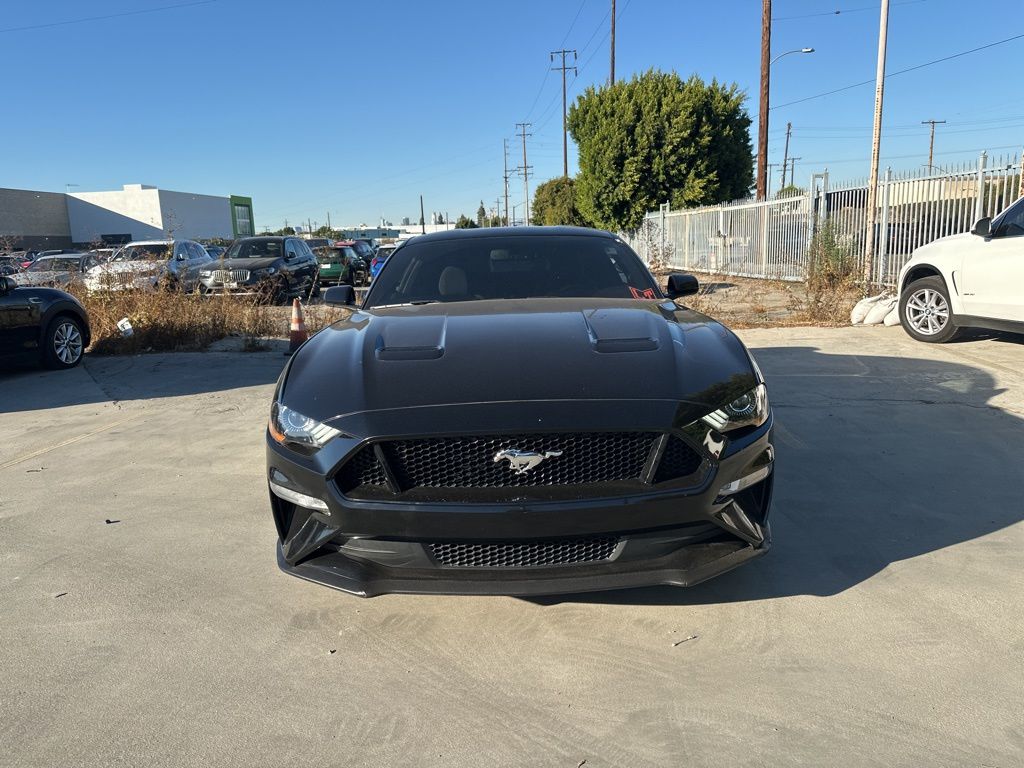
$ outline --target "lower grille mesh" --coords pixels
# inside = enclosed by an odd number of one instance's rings
[[[594,537],[582,539],[541,541],[485,543],[466,543],[434,542],[427,545],[432,556],[441,566],[464,568],[509,568],[565,565],[599,561],[610,559],[619,541],[613,537]]]

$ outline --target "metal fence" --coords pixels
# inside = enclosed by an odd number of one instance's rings
[[[729,275],[798,281],[807,277],[815,234],[828,230],[833,248],[863,271],[866,245],[868,182],[830,183],[828,171],[813,175],[806,194],[762,202],[743,201],[678,211],[661,210],[647,214],[639,230],[625,238],[649,264],[663,264],[674,268]],[[1019,196],[1021,189],[1021,156],[1002,156],[993,161],[983,152],[978,161],[947,168],[936,168],[894,175],[890,169],[879,182],[872,271],[874,284],[893,285],[901,269],[916,248],[943,236],[969,231],[975,219],[997,214]]]

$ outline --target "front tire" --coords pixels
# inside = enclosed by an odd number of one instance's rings
[[[44,335],[43,362],[46,367],[53,369],[68,369],[77,366],[81,361],[84,351],[84,340],[81,323],[75,318],[66,315],[62,315],[53,319],[48,326]]]
[[[899,305],[899,317],[904,330],[915,340],[930,343],[942,343],[950,341],[957,334],[958,329],[954,322],[948,291],[944,282],[940,277],[932,276],[916,280],[908,285],[901,294]]]

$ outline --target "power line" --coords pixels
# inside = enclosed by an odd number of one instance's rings
[[[855,8],[839,9],[831,11],[813,13],[781,17],[772,17],[773,22],[777,21],[792,20],[828,16],[834,16],[870,10],[878,10],[880,6],[877,4],[869,6],[863,6]],[[893,6],[920,3],[927,0],[904,0],[901,2],[896,2],[892,3]]]
[[[886,75],[886,79],[902,74],[947,61],[1023,38],[1023,33],[974,48],[893,72]],[[773,106],[769,109],[776,109],[820,98],[874,83],[876,79],[870,79],[818,94]]]
[[[152,13],[156,12],[212,4],[220,0],[195,0],[194,2],[190,2],[144,9],[128,11],[96,16],[45,23],[0,29],[0,33],[16,32],[55,27],[102,20]]]

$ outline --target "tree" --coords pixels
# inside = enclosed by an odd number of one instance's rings
[[[477,210],[476,216],[476,220],[477,226],[481,227],[485,226],[487,214],[482,199],[479,207]]]
[[[290,226],[286,226],[280,230],[278,230],[277,235],[295,235],[295,229]]]
[[[445,223],[444,217],[442,213],[438,213],[437,216],[437,224],[440,225],[446,224]]]
[[[674,209],[722,202],[746,196],[753,181],[753,159],[749,130],[751,119],[743,107],[745,95],[737,85],[705,84],[697,75],[684,82],[676,73],[662,73],[652,69],[640,76],[596,89],[592,86],[574,102],[568,116],[568,128],[579,149],[580,172],[575,181],[576,202],[582,217],[598,227],[636,231],[645,213],[668,201]]]
[[[503,216],[498,216],[496,215],[489,218],[487,226],[492,227],[499,227],[505,225],[505,221]]]
[[[777,192],[775,196],[778,199],[801,196],[805,194],[806,190],[795,185],[791,184],[784,187]]]
[[[464,215],[460,215],[455,224],[455,229],[462,229],[477,228],[478,224]]]
[[[545,225],[559,225],[586,226],[587,224],[576,205],[575,189],[576,183],[574,179],[560,176],[538,185],[535,190],[532,211],[532,219],[534,223]]]

